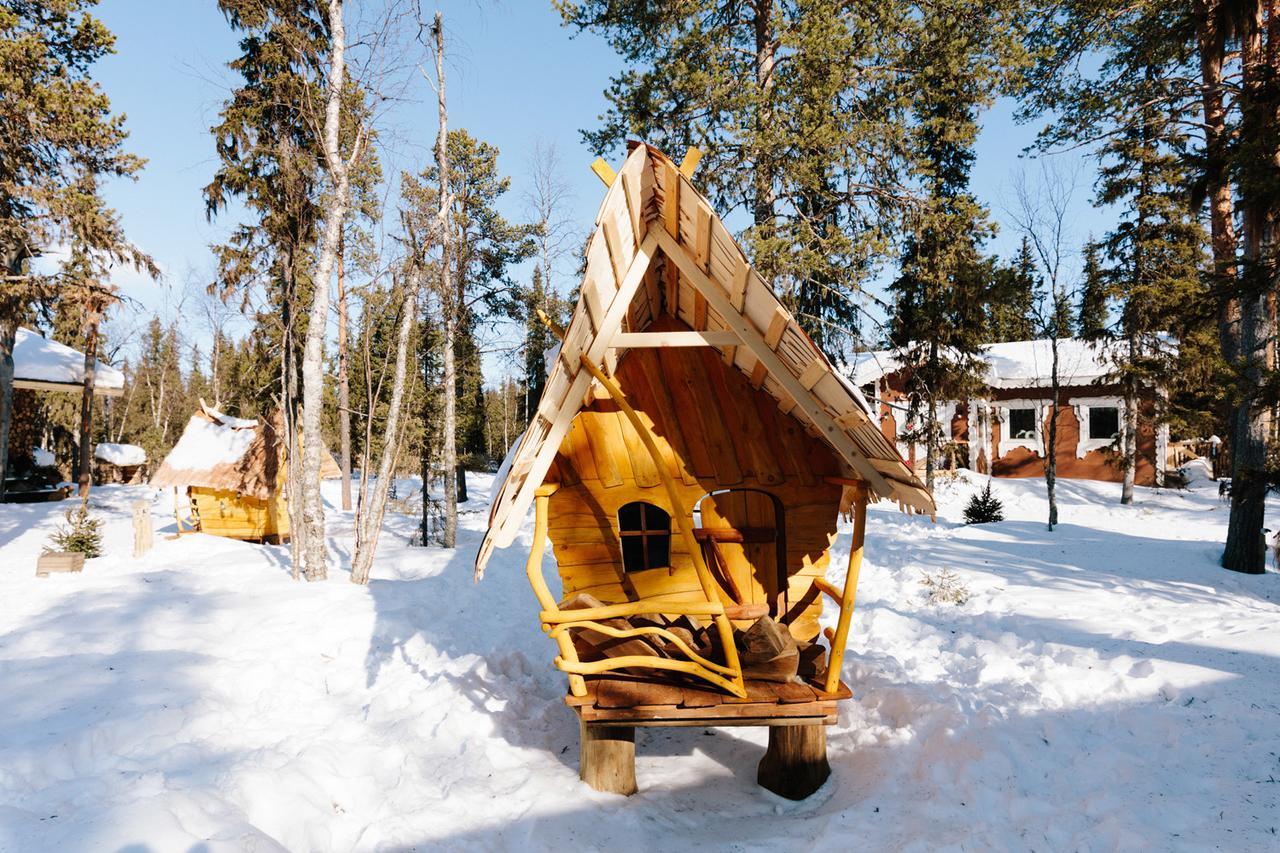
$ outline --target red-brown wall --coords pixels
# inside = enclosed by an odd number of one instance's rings
[[[1081,397],[1121,396],[1118,386],[1092,385],[1060,388],[1060,398],[1065,402],[1057,416],[1056,466],[1057,476],[1067,479],[1086,479],[1119,482],[1124,478],[1117,455],[1107,450],[1092,450],[1077,459],[1076,450],[1080,435],[1080,426],[1070,400]],[[1046,460],[1029,449],[1018,447],[1001,457],[994,459],[1000,438],[1001,424],[993,419],[990,425],[990,443],[984,455],[991,463],[991,473],[998,477],[1044,477]],[[1135,482],[1140,485],[1154,485],[1156,481],[1156,441],[1150,418],[1154,413],[1154,402],[1149,397],[1142,402],[1144,416],[1140,421],[1137,449],[1138,457]],[[1020,399],[1044,399],[1048,394],[1043,388],[991,388],[987,393],[994,409],[1001,401]],[[961,403],[951,421],[952,440],[968,443],[969,438],[967,404]],[[900,373],[888,374],[881,394],[884,399],[896,402],[905,400],[905,381]],[[881,404],[881,431],[891,440],[896,440],[895,425],[888,406]],[[1043,428],[1047,447],[1049,422],[1047,416]]]

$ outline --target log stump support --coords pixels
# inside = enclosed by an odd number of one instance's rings
[[[803,800],[817,791],[831,775],[826,755],[826,726],[820,723],[809,725],[770,725],[767,752],[758,764],[757,781],[759,785],[780,796],[793,800]],[[635,726],[595,724],[580,720],[580,778],[595,790],[628,796],[638,791],[635,774]]]
[[[826,755],[826,732],[824,724],[790,726],[770,726],[767,751],[758,766],[757,780],[758,784],[778,795],[793,800],[803,800],[818,790],[830,775],[830,768]]]
[[[606,726],[580,721],[580,778],[595,790],[629,796],[637,791],[635,772],[635,728],[631,726]]]

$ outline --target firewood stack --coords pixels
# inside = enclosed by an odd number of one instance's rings
[[[813,677],[822,660],[822,647],[809,643],[797,643],[787,628],[765,614],[744,631],[735,629],[735,641],[745,679],[786,683]],[[574,629],[573,638],[579,657],[584,661],[639,655],[684,660],[688,656],[675,644],[658,635],[639,637],[616,638],[589,628]],[[660,628],[678,637],[698,654],[713,660],[723,660],[717,635],[695,617],[685,615],[673,617],[655,613],[623,618],[600,620],[600,624],[620,630],[648,627]],[[559,606],[564,610],[588,609],[605,606],[603,602],[587,593],[577,593]],[[655,678],[681,679],[677,674],[649,668],[634,668],[629,674]]]

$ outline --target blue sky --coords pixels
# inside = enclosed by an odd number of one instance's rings
[[[215,269],[208,246],[224,238],[238,211],[230,211],[211,224],[206,221],[201,192],[217,167],[209,130],[235,81],[225,64],[236,55],[236,39],[212,0],[104,0],[97,13],[117,36],[117,54],[102,61],[94,72],[117,108],[128,116],[129,149],[149,160],[137,182],[116,182],[107,189],[110,203],[121,213],[129,237],[159,261],[167,274],[164,284],[154,284],[126,271],[118,277],[135,303],[130,311],[168,315],[183,308],[184,291],[209,281]],[[622,63],[600,38],[564,29],[549,0],[462,1],[441,3],[447,34],[450,122],[499,147],[501,169],[514,178],[506,213],[518,219],[523,210],[521,177],[534,141],[556,145],[572,195],[570,216],[584,231],[592,222],[603,188],[588,167],[596,155],[582,144],[578,130],[593,126],[606,107],[602,91]],[[972,187],[1002,227],[989,249],[1008,255],[1020,239],[1003,211],[1022,149],[1034,139],[1034,129],[1014,124],[1011,104],[1002,102],[984,116]],[[388,150],[382,153],[385,173],[426,165],[435,133],[434,95],[422,84],[389,115]],[[1079,236],[1106,231],[1107,221],[1088,206],[1093,168],[1086,162],[1072,217]],[[625,152],[602,152],[616,164]],[[501,368],[491,363],[490,381]],[[201,330],[192,328],[191,337],[201,340]],[[561,277],[561,291],[574,284]]]

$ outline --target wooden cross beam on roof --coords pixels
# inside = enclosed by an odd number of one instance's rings
[[[797,403],[824,437],[861,476],[868,481],[877,494],[887,498],[893,498],[893,488],[886,480],[858,450],[852,440],[812,398],[811,394],[783,363],[756,328],[741,314],[733,309],[723,288],[706,275],[689,256],[685,249],[662,229],[651,229],[650,234],[656,234],[662,251],[679,267],[680,271],[753,353],[759,362]]]

